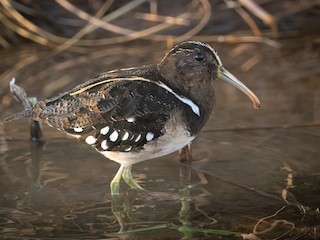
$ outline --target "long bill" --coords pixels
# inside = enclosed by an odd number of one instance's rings
[[[218,78],[227,82],[231,84],[247,95],[251,100],[255,109],[259,109],[260,107],[260,101],[256,95],[246,86],[240,81],[232,74],[224,68],[222,67],[221,66],[218,70]]]

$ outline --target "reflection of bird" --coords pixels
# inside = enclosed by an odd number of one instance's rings
[[[255,108],[259,107],[260,103],[258,99],[248,88],[222,67],[221,62],[216,52],[209,45],[199,42],[189,41],[176,45],[162,60],[159,64],[110,71],[99,75],[67,92],[61,94],[53,98],[40,101],[32,108],[16,114],[6,119],[6,121],[27,117],[46,123],[55,128],[63,131],[89,144],[106,157],[122,165],[111,183],[111,194],[118,194],[121,176],[133,188],[142,189],[133,179],[131,173],[132,164],[142,161],[162,156],[181,149],[190,144],[208,120],[214,104],[214,92],[211,81],[218,77],[234,85],[251,98]]]

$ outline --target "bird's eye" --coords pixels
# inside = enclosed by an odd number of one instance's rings
[[[197,53],[194,55],[194,59],[197,61],[203,61],[205,59],[204,54],[200,53]]]

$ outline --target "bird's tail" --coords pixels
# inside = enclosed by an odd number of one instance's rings
[[[20,119],[27,118],[32,118],[32,111],[31,109],[27,109],[21,112],[19,112],[8,117],[4,119],[4,122],[9,122]]]

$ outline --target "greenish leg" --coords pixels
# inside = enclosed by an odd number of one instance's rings
[[[113,179],[110,184],[110,188],[112,196],[113,195],[119,195],[120,187],[120,182],[122,174],[126,167],[125,167],[122,165],[121,165],[118,171]]]
[[[191,239],[193,236],[193,232],[188,229],[188,227],[192,226],[191,222],[190,221],[190,200],[189,202],[190,196],[190,188],[188,188],[187,186],[180,190],[181,197],[181,207],[179,213],[179,220],[182,224],[182,226],[178,228],[179,231],[184,234],[183,238],[180,239]]]
[[[120,226],[120,228],[119,233],[120,233],[124,232],[125,222],[123,215],[122,205],[122,201],[120,195],[114,195],[113,193],[112,198],[111,205],[111,209],[113,214],[116,218]]]
[[[139,184],[135,182],[132,176],[131,170],[132,166],[126,166],[128,167],[124,167],[124,172],[123,170],[122,176],[124,180],[132,189],[139,190],[144,190]]]

